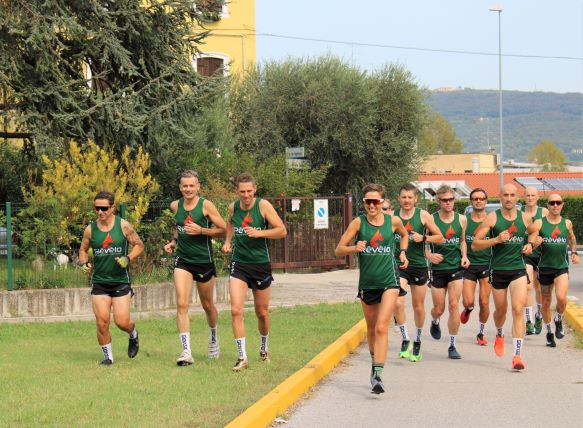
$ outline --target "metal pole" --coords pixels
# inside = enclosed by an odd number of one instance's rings
[[[504,163],[503,144],[503,113],[502,78],[502,44],[501,21],[501,14],[502,10],[498,10],[499,25],[499,122],[500,144],[500,190],[501,192],[504,184],[504,168],[503,161]]]
[[[12,252],[12,235],[11,212],[11,202],[6,202],[6,233],[7,255],[7,286],[8,291],[13,291],[13,275]]]

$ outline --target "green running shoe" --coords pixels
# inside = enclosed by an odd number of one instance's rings
[[[535,325],[534,323],[535,330],[535,334],[540,334],[542,330],[542,326],[543,322],[542,317],[537,314],[535,314]]]
[[[420,351],[421,346],[421,342],[414,342],[413,345],[413,349],[411,354],[409,358],[411,362],[420,362],[422,359],[422,355]]]
[[[408,340],[403,340],[402,343],[401,349],[399,353],[399,358],[406,358],[406,359],[410,358],[410,341]]]
[[[533,335],[535,332],[535,328],[534,324],[530,321],[527,321],[526,324],[526,335]]]

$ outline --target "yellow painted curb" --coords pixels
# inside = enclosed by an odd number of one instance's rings
[[[364,318],[324,350],[303,367],[289,377],[227,425],[226,428],[257,427],[266,427],[277,417],[334,368],[342,359],[359,346],[366,337],[366,325]]]
[[[583,308],[574,302],[568,302],[567,307],[565,311],[565,317],[567,321],[573,329],[577,330],[579,333],[583,334]]]

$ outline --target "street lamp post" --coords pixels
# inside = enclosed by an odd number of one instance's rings
[[[502,46],[501,23],[501,14],[504,9],[500,6],[494,6],[488,9],[489,11],[498,12],[499,47],[499,115],[499,128],[500,150],[500,190],[502,190],[504,183],[504,168],[503,163],[504,159],[503,152],[503,112],[502,89]]]

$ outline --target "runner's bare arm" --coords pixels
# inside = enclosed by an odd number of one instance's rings
[[[471,247],[472,251],[477,251],[489,248],[504,241],[502,235],[508,232],[504,232],[500,235],[494,238],[486,240],[485,237],[490,231],[495,224],[496,220],[496,212],[491,212],[493,213],[488,214],[486,218],[479,227],[474,240]]]
[[[87,226],[84,231],[81,244],[79,251],[79,264],[83,265],[84,264],[89,262],[89,254],[88,252],[90,247],[91,235],[91,226]]]
[[[226,224],[224,220],[213,203],[209,200],[205,200],[203,207],[203,214],[209,218],[212,223],[214,227],[210,228],[201,228],[201,234],[217,238],[221,238],[225,236],[226,228]]]
[[[392,225],[393,233],[397,233],[401,236],[400,243],[400,252],[399,257],[401,264],[399,267],[402,269],[406,269],[409,262],[406,256],[406,251],[409,244],[409,240],[408,233],[403,224],[401,219],[396,216],[392,216]]]
[[[169,242],[165,245],[164,246],[164,250],[171,255],[176,247],[178,237],[177,236],[177,231],[175,228],[174,233],[174,235],[170,242]],[[177,213],[178,207],[178,200],[176,200],[170,203],[170,210],[175,214]]]
[[[132,247],[131,251],[127,256],[131,262],[134,260],[144,251],[144,245],[141,239],[130,223],[122,219],[121,225],[123,233],[126,238],[128,242]]]
[[[271,227],[264,230],[260,230],[249,227],[244,228],[245,232],[249,237],[256,238],[278,239],[283,238],[287,235],[287,230],[282,220],[277,213],[272,205],[266,200],[262,199],[259,206],[261,213]]]
[[[228,216],[226,224],[225,239],[224,245],[222,247],[222,253],[230,253],[232,249],[231,246],[232,240],[234,235],[234,231],[232,223],[232,217],[234,210],[234,203],[230,203],[228,211]]]
[[[573,231],[573,226],[571,221],[567,219],[566,224],[568,232],[568,244],[571,251],[571,259],[572,263],[577,264],[579,264],[580,258],[579,260],[579,256],[577,252],[577,248],[576,237]]]
[[[536,246],[536,242],[537,234],[528,232],[528,229],[533,223],[532,217],[527,216],[523,212],[522,214],[523,221],[527,229],[528,237],[527,243],[523,246],[522,251],[523,254],[530,255]]]
[[[467,219],[465,215],[460,215],[460,223],[462,227],[462,232],[460,245],[461,253],[461,265],[464,269],[470,266],[470,262],[467,256],[467,243],[465,239],[466,230],[467,226]]]
[[[423,209],[421,212],[421,218],[425,228],[429,231],[430,235],[426,237],[426,242],[440,244],[444,242],[444,238],[441,232],[435,223],[433,216]]]
[[[338,257],[343,257],[348,255],[357,253],[363,251],[366,245],[366,241],[359,241],[354,245],[349,245],[351,241],[355,238],[358,233],[360,226],[361,221],[359,217],[357,217],[350,223],[347,229],[342,236],[335,250],[335,255]]]

